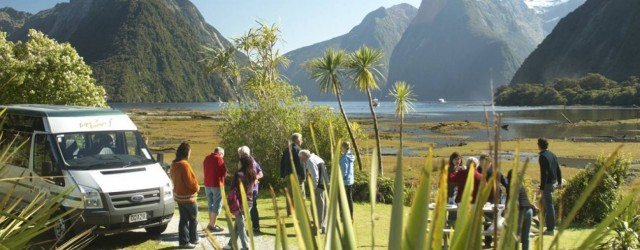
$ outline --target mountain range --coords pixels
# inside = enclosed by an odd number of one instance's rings
[[[235,93],[230,85],[212,74],[208,74],[202,62],[202,45],[215,48],[226,47],[231,44],[216,29],[206,23],[196,7],[189,0],[174,0],[144,1],[122,0],[105,1],[95,0],[73,0],[68,3],[59,3],[54,8],[42,11],[34,15],[22,14],[16,15],[25,18],[12,22],[14,29],[1,29],[9,34],[9,40],[25,40],[29,29],[36,29],[61,42],[69,42],[92,68],[98,84],[104,86],[110,102],[191,102],[216,101],[234,99]],[[5,8],[4,13],[14,12]]]
[[[308,60],[322,55],[327,48],[343,49],[350,52],[364,45],[380,49],[385,53],[381,70],[384,77],[378,81],[382,90],[373,94],[379,98],[384,97],[390,85],[397,80],[405,80],[414,86],[419,100],[434,100],[442,97],[453,100],[487,100],[489,93],[489,81],[493,80],[495,87],[509,82],[519,65],[554,26],[556,21],[586,0],[423,0],[419,9],[407,4],[374,10],[347,34],[292,51],[286,54],[292,62],[289,68],[282,69],[282,73],[293,83],[301,87],[302,93],[314,100],[334,100],[332,94],[321,94],[315,81],[309,78],[302,64]],[[237,98],[230,83],[222,80],[214,74],[208,74],[203,64],[202,46],[217,48],[231,46],[229,42],[213,27],[207,23],[194,5],[189,0],[115,0],[111,1],[89,0],[72,0],[68,3],[60,3],[53,8],[32,14],[7,8],[0,9],[0,31],[7,32],[11,41],[25,40],[28,29],[39,30],[60,42],[69,42],[92,68],[98,84],[104,86],[110,102],[180,102],[225,101]],[[347,100],[364,100],[366,95],[346,88]]]
[[[346,34],[321,42],[291,51],[284,55],[292,61],[288,68],[283,69],[282,73],[293,83],[300,86],[302,93],[314,100],[333,100],[336,98],[330,93],[321,94],[319,86],[314,80],[309,78],[307,71],[302,65],[310,59],[324,55],[325,50],[329,48],[338,49],[343,49],[347,52],[352,52],[364,45],[373,48],[379,49],[383,51],[385,55],[382,61],[383,66],[380,70],[383,76],[378,82],[382,89],[385,89],[386,82],[385,80],[388,73],[388,67],[391,53],[399,41],[406,28],[417,13],[417,9],[409,4],[401,4],[386,8],[381,7],[365,16],[361,23],[353,28]],[[354,90],[348,88],[350,81],[343,82],[345,92],[344,94],[349,96],[349,100],[363,100],[367,98],[366,95]]]
[[[617,81],[627,80],[631,76],[640,76],[640,14],[640,1],[616,0],[588,0],[586,3],[562,19],[551,34],[529,55],[515,75],[510,83],[544,83],[557,78],[577,78],[589,73],[599,73],[610,79]]]
[[[11,8],[6,7],[4,8],[0,8],[0,30],[9,33],[9,34],[13,32],[17,29],[23,26],[26,21],[33,15],[26,12],[17,11]]]
[[[493,82],[494,88],[508,83],[522,62],[544,37],[542,26],[533,12],[520,0],[423,0],[416,16],[405,32],[402,38],[394,50],[390,60],[389,82],[404,80],[415,86],[415,92],[421,99],[434,101],[440,98],[451,100],[489,100],[492,92],[489,82]]]

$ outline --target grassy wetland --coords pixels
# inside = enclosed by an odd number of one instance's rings
[[[198,177],[202,182],[202,160],[222,141],[217,130],[225,121],[220,112],[198,111],[138,110],[130,110],[129,114],[148,141],[149,146],[153,151],[165,153],[165,162],[171,162],[175,148],[181,141],[189,141],[192,146],[192,155],[191,162]],[[419,172],[424,163],[426,152],[430,146],[434,146],[434,158],[438,161],[446,159],[455,150],[465,156],[478,156],[489,151],[488,141],[466,141],[466,136],[458,133],[462,131],[486,131],[486,124],[475,121],[427,122],[406,122],[404,167],[406,180],[411,183],[417,181]],[[622,142],[551,140],[550,148],[561,160],[564,178],[568,179],[598,157],[614,151]],[[380,119],[382,156],[385,176],[394,176],[398,141],[397,121],[392,119]],[[503,140],[500,145],[502,165],[508,170],[512,164],[515,149],[520,149],[520,161],[537,156],[536,138],[524,138],[519,140]],[[372,135],[372,125],[369,119],[352,119],[359,123],[368,137],[360,138],[364,162],[370,162],[371,151],[375,144],[375,140]],[[632,160],[631,176],[640,175],[640,151],[634,149],[640,148],[640,142],[625,142],[622,155]],[[560,126],[608,126],[621,123],[640,122],[629,120],[619,121],[582,122],[578,124],[569,124]],[[539,170],[535,161],[534,166],[527,169],[527,177],[534,183],[539,182]],[[438,146],[432,141],[437,139],[457,142]],[[427,130],[435,133],[425,134]]]
[[[189,141],[192,146],[192,155],[191,162],[198,177],[202,184],[202,161],[221,141],[218,130],[225,121],[220,112],[199,111],[140,110],[129,110],[129,114],[148,141],[149,146],[153,151],[165,153],[165,163],[171,162],[175,148],[182,141]],[[486,124],[477,121],[421,122],[405,122],[405,155],[403,162],[405,181],[411,184],[418,183],[428,148],[433,145],[434,162],[436,166],[454,151],[460,152],[463,156],[477,156],[490,151],[488,141],[470,140],[460,132],[469,131],[486,131]],[[585,142],[566,140],[551,140],[551,148],[566,164],[562,166],[564,179],[570,179],[598,157],[614,151],[622,143],[618,142]],[[396,119],[380,119],[381,141],[385,176],[393,176],[395,172],[398,137]],[[536,138],[525,138],[518,140],[505,140],[501,142],[500,148],[503,171],[507,171],[513,165],[515,150],[520,149],[521,163],[537,154]],[[385,226],[379,227],[369,235],[372,222],[368,219],[356,219],[355,232],[366,232],[357,235],[358,248],[371,248],[371,238],[386,239],[389,228]],[[276,234],[276,221],[270,199],[265,191],[260,194],[262,234],[267,236]],[[630,175],[622,188],[622,194],[629,192],[640,170],[637,160],[640,156],[640,151],[636,150],[640,145],[638,142],[625,142],[622,155],[633,160]],[[370,119],[354,119],[365,132],[366,138],[359,138],[363,155],[363,162],[371,162],[372,149],[375,144]],[[572,248],[571,239],[579,240],[585,238],[594,229],[576,225],[564,232],[560,249]],[[375,220],[376,225],[388,225],[390,219],[391,205],[379,203],[376,207]],[[148,239],[143,242],[137,241],[129,243],[121,242],[129,248],[138,249],[154,249],[163,245],[156,240]],[[536,162],[532,161],[524,176],[533,185],[539,182],[539,169]],[[355,218],[369,218],[369,203],[355,203]],[[625,120],[617,121],[585,122],[560,126],[606,126],[622,122],[634,122]],[[199,198],[200,221],[207,221],[206,198],[202,194]],[[296,241],[294,228],[287,227],[288,242],[294,245]],[[387,249],[387,243],[380,240],[373,248]],[[463,141],[465,143],[434,143],[435,140]],[[279,193],[277,201],[280,208],[284,207],[284,199]],[[226,159],[231,172],[235,167],[233,159]],[[98,240],[101,245],[108,244],[109,236]],[[220,219],[219,224],[226,228],[226,220]],[[286,218],[285,223],[293,223],[292,218]],[[544,242],[545,248],[550,243],[548,239]],[[437,179],[437,173],[433,173],[433,180]],[[280,209],[279,214],[284,216],[284,211]],[[309,138],[306,147],[311,147]]]

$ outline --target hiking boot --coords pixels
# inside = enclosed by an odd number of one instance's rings
[[[196,248],[196,245],[189,243],[185,243],[187,244],[180,245],[179,248],[182,249],[192,249]]]
[[[217,225],[213,226],[213,227],[209,225],[208,224],[207,229],[211,232],[220,232],[224,231],[224,229]]]

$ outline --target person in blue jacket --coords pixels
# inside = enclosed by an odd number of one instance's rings
[[[351,146],[348,141],[344,141],[341,146],[342,154],[340,158],[340,166],[346,192],[348,204],[350,211],[351,216],[353,219],[353,203],[352,186],[354,183],[354,162],[355,156],[350,152]]]

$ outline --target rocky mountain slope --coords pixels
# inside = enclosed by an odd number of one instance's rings
[[[543,28],[546,34],[549,34],[561,19],[574,10],[583,4],[587,0],[524,0],[528,7],[534,10],[537,16],[542,20],[543,24]]]
[[[348,33],[338,37],[295,50],[285,54],[291,61],[290,66],[282,71],[283,75],[289,78],[291,82],[301,87],[302,93],[306,95],[313,100],[335,100],[335,96],[330,93],[325,94],[321,94],[317,83],[312,79],[310,79],[306,71],[302,66],[306,61],[316,57],[322,56],[327,48],[343,49],[349,52],[355,51],[363,45],[383,50],[385,54],[383,61],[384,66],[380,72],[386,77],[388,70],[389,61],[393,50],[400,39],[406,28],[417,13],[417,9],[409,4],[400,4],[387,8],[380,8],[370,13],[364,18],[360,24],[356,26]],[[365,100],[367,96],[354,90],[347,89],[350,83],[347,79],[343,84],[345,88],[345,95],[349,96],[349,101],[356,100]],[[379,83],[384,91],[386,83],[385,79],[380,79]],[[387,95],[385,91],[380,95]]]
[[[25,12],[15,10],[11,8],[6,7],[4,8],[0,8],[0,31],[8,33],[9,35],[17,29],[21,28],[24,24],[32,15],[32,14]]]
[[[9,38],[13,40],[25,40],[28,29],[39,30],[60,42],[69,42],[93,69],[97,84],[105,86],[110,102],[188,102],[213,101],[233,99],[235,95],[229,84],[206,72],[205,66],[200,62],[202,58],[202,46],[216,47],[229,46],[229,42],[223,38],[217,30],[206,23],[196,7],[189,0],[115,0],[111,1],[89,0],[73,0],[68,3],[57,4],[54,8],[42,11],[30,17],[22,27],[14,31]]]
[[[554,30],[524,62],[513,78],[511,83],[543,83],[560,77],[580,77],[588,73],[599,73],[613,80],[620,81],[627,79],[631,76],[640,76],[640,14],[640,1],[616,0],[601,1],[597,0],[588,0],[586,3],[560,21]]]
[[[542,26],[534,12],[526,6],[522,0],[423,0],[416,16],[405,32],[392,54],[388,79],[391,83],[398,80],[404,80],[415,86],[415,91],[420,100],[434,101],[441,97],[450,100],[489,100],[491,92],[489,81],[493,80],[494,88],[508,83],[522,62],[544,37]]]

